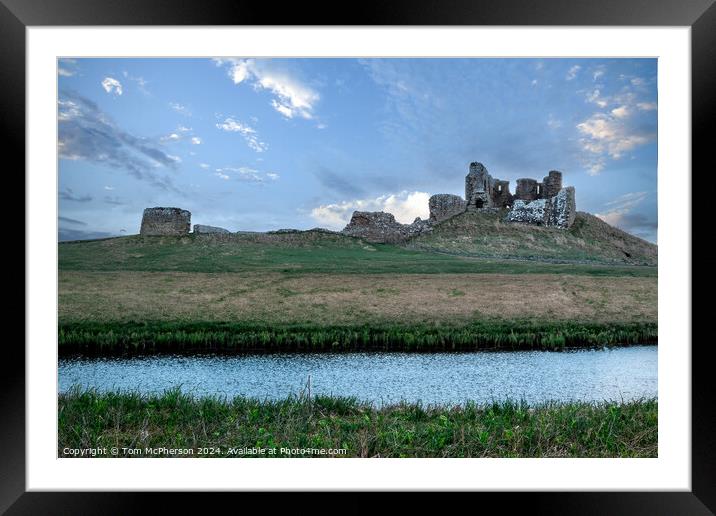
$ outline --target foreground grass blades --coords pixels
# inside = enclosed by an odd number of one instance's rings
[[[653,323],[602,324],[563,322],[546,323],[532,322],[478,322],[462,326],[394,325],[339,326],[287,325],[273,325],[256,323],[178,322],[144,322],[122,323],[60,323],[58,338],[60,354],[81,353],[109,353],[204,351],[346,351],[369,350],[392,351],[464,351],[488,349],[509,350],[584,348],[616,345],[657,343],[657,325]]]
[[[120,456],[145,456],[145,448],[162,447],[192,450],[187,456],[214,457],[247,456],[235,451],[245,448],[276,449],[275,457],[296,456],[281,452],[281,448],[298,449],[344,449],[343,457],[657,457],[657,424],[658,404],[655,399],[617,404],[554,403],[531,407],[523,403],[507,402],[484,406],[472,405],[448,407],[405,404],[377,407],[348,398],[320,397],[294,397],[279,401],[261,401],[250,399],[195,398],[174,390],[158,395],[144,396],[134,393],[100,393],[76,389],[59,396],[59,428],[58,457],[69,456],[68,449],[117,448]],[[139,455],[123,454],[122,448],[143,451]]]

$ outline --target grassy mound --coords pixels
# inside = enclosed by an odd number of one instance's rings
[[[318,273],[363,274],[378,273],[425,274],[482,273],[522,274],[545,273],[621,276],[656,276],[656,269],[632,267],[636,264],[656,265],[656,247],[643,241],[646,251],[638,251],[628,238],[638,240],[590,216],[581,216],[573,229],[567,231],[500,223],[496,215],[468,213],[451,219],[438,226],[432,234],[419,237],[402,246],[383,244],[369,244],[360,239],[316,230],[273,233],[242,233],[223,235],[189,235],[181,237],[145,237],[137,235],[90,241],[63,242],[59,244],[59,270],[86,271],[167,271],[212,273],[239,272]],[[629,250],[630,258],[604,239],[599,241],[600,229],[605,236],[612,230],[626,235],[622,247]],[[647,257],[648,250],[653,250],[653,259]]]
[[[591,263],[657,266],[657,246],[609,225],[597,217],[579,211],[572,227],[566,230],[502,222],[505,213],[486,213],[466,212],[437,225],[432,233],[421,235],[409,241],[406,247],[410,249],[491,258],[509,258],[572,263]]]

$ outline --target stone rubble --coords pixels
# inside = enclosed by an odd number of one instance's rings
[[[220,227],[205,225],[194,224],[193,231],[196,234],[228,234],[232,233],[228,230]]]

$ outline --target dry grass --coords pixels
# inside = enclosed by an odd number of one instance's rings
[[[59,315],[61,321],[199,320],[208,321],[257,321],[273,323],[358,324],[369,322],[456,322],[485,319],[510,319],[580,320],[609,323],[657,321],[657,277],[604,277],[539,274],[508,275],[498,274],[375,274],[371,275],[337,274],[228,273],[137,272],[128,271],[106,272],[59,271]]]

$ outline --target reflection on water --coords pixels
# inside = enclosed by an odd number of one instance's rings
[[[625,400],[657,396],[657,346],[634,346],[621,348],[559,352],[534,351],[421,354],[417,353],[380,353],[221,355],[164,355],[129,358],[61,358],[59,365],[59,388],[62,392],[75,385],[103,390],[135,390],[146,393],[160,392],[178,386],[185,392],[200,395],[245,396],[263,399],[284,398],[290,394],[298,394],[305,386],[310,374],[312,394],[351,396],[380,404],[401,401],[455,404],[470,400],[480,403],[507,399],[524,400],[532,404],[550,400],[579,401]]]

